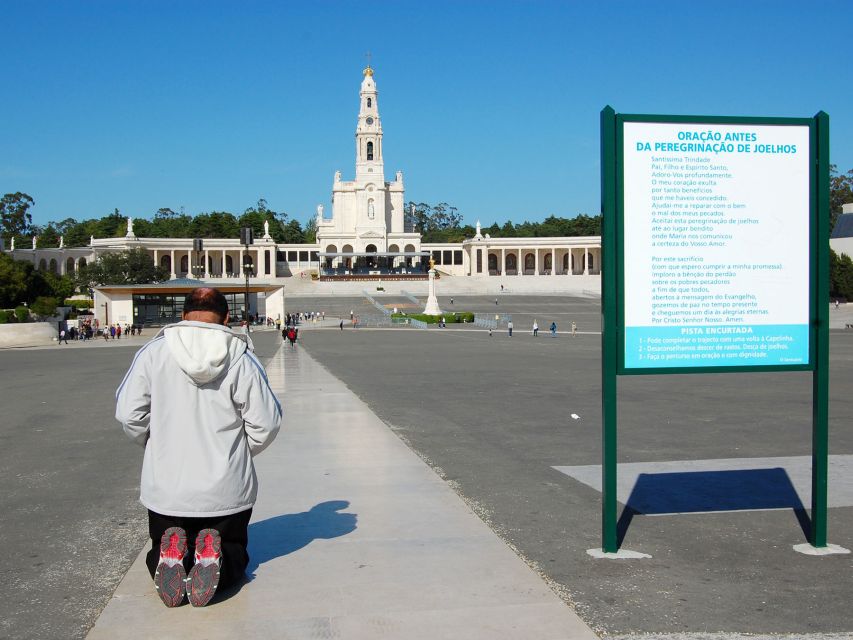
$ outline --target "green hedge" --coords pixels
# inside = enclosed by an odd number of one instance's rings
[[[94,301],[91,299],[66,299],[64,302],[64,306],[69,306],[73,307],[78,310],[83,309],[90,309],[94,308]]]
[[[15,315],[18,322],[27,322],[29,319],[29,311],[28,307],[22,305],[15,308]]]
[[[473,323],[474,319],[474,312],[455,312],[453,313],[447,313],[437,316],[422,314],[406,314],[400,313],[392,314],[392,318],[406,318],[419,320],[431,324],[438,324],[440,320],[443,316],[447,324],[458,323]]]
[[[8,312],[5,310],[0,310],[0,324],[6,324],[8,321]]]

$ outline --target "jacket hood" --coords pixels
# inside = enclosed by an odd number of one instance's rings
[[[232,332],[230,328],[220,325],[194,321],[183,321],[177,324],[168,326],[161,330],[170,353],[184,373],[198,386],[206,384],[215,380],[226,373],[248,349],[247,336]]]

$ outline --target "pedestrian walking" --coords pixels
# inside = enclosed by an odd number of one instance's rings
[[[513,329],[513,324],[512,320],[509,320],[507,325],[508,331],[508,336],[511,337],[512,337]]]
[[[577,326],[576,322],[572,320],[571,327],[571,336],[574,337],[576,336]]]
[[[556,337],[557,327],[556,322],[551,321],[550,329],[551,337]]]
[[[128,437],[145,448],[139,499],[147,509],[151,546],[145,561],[159,596],[167,607],[179,606],[186,596],[194,607],[207,605],[218,589],[224,589],[243,580],[248,562],[248,527],[258,488],[253,461],[276,437],[282,417],[280,404],[270,387],[262,363],[253,355],[247,335],[228,328],[228,302],[222,293],[213,288],[198,288],[186,295],[181,323],[165,326],[155,338],[139,350],[116,393],[116,416]]]
[[[539,327],[537,322],[534,318],[533,327],[533,335],[534,337],[538,337],[538,333]]]
[[[450,297],[450,304],[453,305],[454,303],[454,301],[453,297]]]
[[[296,340],[296,332],[295,328],[291,326],[288,331],[287,334],[287,338],[290,344],[291,348],[293,348],[295,344]]]
[[[495,304],[497,307],[498,303],[498,298],[495,298]]]
[[[344,323],[343,319],[340,319],[339,328],[342,332],[343,329],[343,325]]]
[[[59,333],[59,343],[60,345],[64,341],[66,345],[68,344],[68,340],[67,333],[65,329],[61,329]]]

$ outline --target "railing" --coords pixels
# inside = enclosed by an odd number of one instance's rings
[[[357,328],[368,327],[389,327],[392,323],[390,317],[384,315],[382,316],[360,316],[358,319]]]
[[[497,321],[493,318],[487,318],[480,314],[475,314],[474,325],[480,327],[488,329],[497,329]]]
[[[386,316],[391,316],[391,311],[389,310],[383,305],[377,302],[372,296],[372,295],[365,290],[363,290],[362,293],[371,303],[375,307],[382,312]]]
[[[421,305],[422,304],[420,300],[413,295],[408,292],[404,290],[400,293],[412,302],[416,304]]]
[[[413,319],[409,319],[409,324],[414,327],[419,329],[424,330],[428,329],[429,324],[421,320]]]

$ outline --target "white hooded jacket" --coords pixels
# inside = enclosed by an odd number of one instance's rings
[[[149,509],[164,515],[194,517],[224,516],[246,510],[254,505],[257,495],[257,480],[252,458],[271,443],[279,431],[282,415],[281,406],[270,387],[263,367],[251,351],[245,335],[233,332],[225,326],[193,321],[185,321],[166,327],[137,353],[116,394],[116,417],[129,437],[145,447],[139,500]]]

